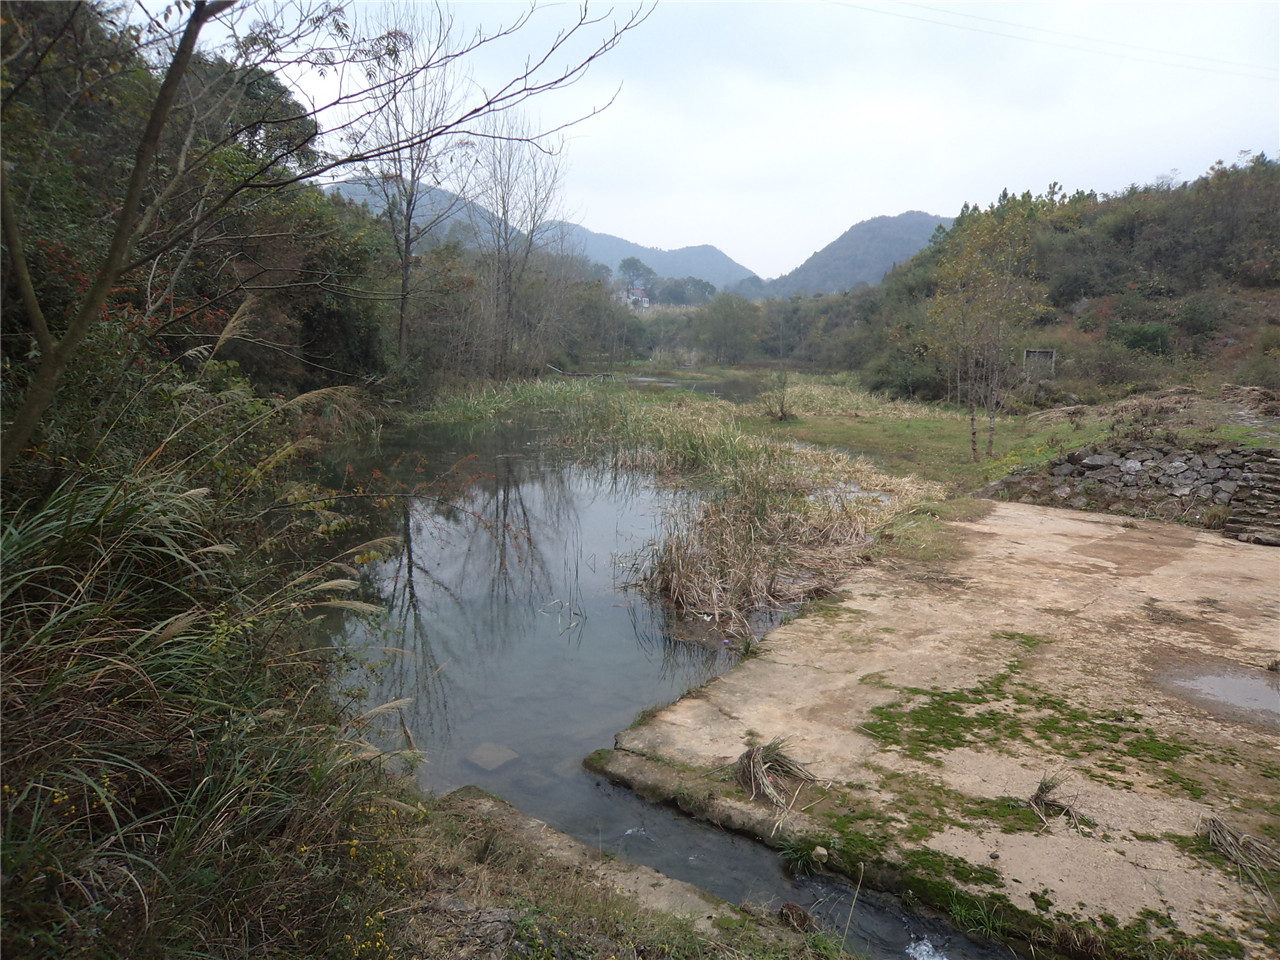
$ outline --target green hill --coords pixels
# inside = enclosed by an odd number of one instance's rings
[[[793,294],[839,293],[864,284],[878,284],[894,265],[908,260],[926,246],[938,227],[949,228],[952,219],[916,211],[910,211],[894,216],[880,216],[856,224],[834,241],[812,255],[793,271],[763,285],[758,292],[760,296],[786,298]]]

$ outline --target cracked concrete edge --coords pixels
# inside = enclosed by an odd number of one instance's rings
[[[709,936],[717,935],[716,920],[757,920],[748,914],[691,884],[674,879],[646,866],[625,863],[611,858],[600,850],[556,830],[541,820],[528,816],[504,801],[475,788],[464,787],[450,795],[487,819],[499,822],[519,839],[558,865],[580,871],[592,879],[634,899],[643,908],[691,920],[696,931]],[[785,935],[785,931],[760,925],[761,935],[773,937]]]
[[[588,769],[630,789],[651,802],[679,804],[680,796],[694,782],[703,778],[707,772],[690,771],[686,776],[667,764],[621,747],[611,751],[601,751],[591,757],[588,763]],[[776,849],[788,835],[818,832],[820,823],[800,811],[788,811],[780,821],[773,810],[763,804],[739,801],[721,796],[711,796],[705,806],[690,815],[725,829],[745,835]]]

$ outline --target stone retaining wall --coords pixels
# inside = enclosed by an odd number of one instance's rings
[[[979,494],[1018,502],[1203,522],[1211,516],[1218,527],[1229,513],[1232,500],[1250,492],[1257,461],[1277,456],[1274,451],[1221,447],[1197,451],[1148,441],[1105,448],[1086,447],[1051,461],[1044,472],[1013,474],[988,486]]]

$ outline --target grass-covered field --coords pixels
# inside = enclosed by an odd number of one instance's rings
[[[423,906],[443,898],[503,910],[522,956],[586,956],[599,947],[645,957],[779,957],[832,955],[828,941],[760,939],[749,922],[713,940],[558,874],[512,839],[450,804],[419,797],[397,775],[402,763],[369,749],[337,686],[334,656],[309,650],[297,631],[323,604],[343,604],[353,556],[311,570],[277,562],[296,551],[271,552],[260,509],[286,441],[258,437],[255,455],[232,455],[222,444],[159,449],[120,481],[78,477],[35,506],[7,504],[3,532],[3,844],[5,953],[35,956],[454,956],[474,931]],[[760,397],[739,405],[689,392],[563,380],[524,384],[452,398],[412,419],[479,423],[532,411],[560,417],[584,456],[652,474],[687,491],[667,521],[665,540],[635,570],[636,581],[670,601],[741,627],[755,607],[821,596],[849,566],[889,554],[927,557],[950,549],[937,518],[970,515],[981,506],[963,496],[994,477],[1134,427],[1124,409],[1056,418],[1002,418],[997,424],[994,460],[969,460],[969,423],[951,409],[879,400],[841,378],[763,377]],[[300,504],[281,539],[342,526],[324,492],[278,483],[276,504]],[[184,439],[196,436],[204,413],[182,428]]]
[[[1143,396],[1094,407],[1078,407],[996,418],[992,458],[985,457],[987,422],[979,422],[980,459],[975,462],[970,454],[970,425],[965,413],[947,406],[882,400],[860,391],[848,377],[811,377],[792,374],[785,378],[787,420],[777,420],[777,376],[761,400],[747,406],[743,425],[766,436],[845,450],[856,456],[866,456],[884,471],[901,477],[910,475],[945,484],[952,495],[962,495],[1017,470],[1036,467],[1059,455],[1087,446],[1146,436],[1174,436],[1182,442],[1207,441],[1230,443],[1250,440],[1250,431],[1225,419],[1222,406],[1205,397],[1175,404]]]
[[[327,493],[280,475],[288,431],[269,432],[270,405],[239,395],[204,396],[192,389],[190,412],[119,480],[78,474],[45,497],[7,498],[3,532],[3,815],[4,953],[19,956],[185,957],[239,955],[327,957],[457,956],[474,938],[470,925],[430,914],[429,904],[444,898],[484,907],[500,902],[509,937],[529,956],[590,955],[604,944],[632,956],[807,957],[834,953],[823,939],[761,939],[749,921],[713,941],[668,917],[650,915],[543,865],[536,855],[451,806],[420,797],[400,775],[404,759],[372,750],[342,685],[351,675],[342,651],[314,650],[305,639],[306,620],[328,607],[361,608],[345,599],[359,557],[377,550],[368,543],[318,566],[297,563],[344,523]],[[844,461],[815,455],[795,461],[736,427],[726,404],[710,401],[683,416],[679,397],[632,417],[630,432],[613,429],[631,408],[613,391],[550,383],[489,392],[431,416],[482,421],[518,409],[573,411],[577,428],[602,431],[618,441],[610,455],[628,459],[663,446],[669,470],[772,498],[755,506],[748,539],[764,544],[758,560],[772,562],[785,536],[822,530],[859,540],[867,522],[851,499],[810,497]],[[223,438],[223,420],[240,407],[257,428],[251,448],[236,450]],[[771,527],[772,503],[791,504],[781,528]],[[741,498],[721,493],[720,505],[733,514]],[[732,603],[751,603],[750,587]]]

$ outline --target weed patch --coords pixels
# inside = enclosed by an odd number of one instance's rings
[[[1124,751],[1127,755],[1143,760],[1162,762],[1175,761],[1193,750],[1190,746],[1158,739],[1153,731],[1146,731],[1144,735],[1130,739],[1125,746]]]
[[[934,753],[980,742],[992,742],[1023,737],[1022,724],[1011,712],[1000,709],[972,709],[988,704],[1001,697],[1011,674],[1003,672],[971,690],[947,691],[928,691],[917,688],[903,689],[910,699],[905,702],[872,708],[871,712],[876,718],[863,726],[881,743],[900,747],[905,754],[917,759],[931,759]]]

